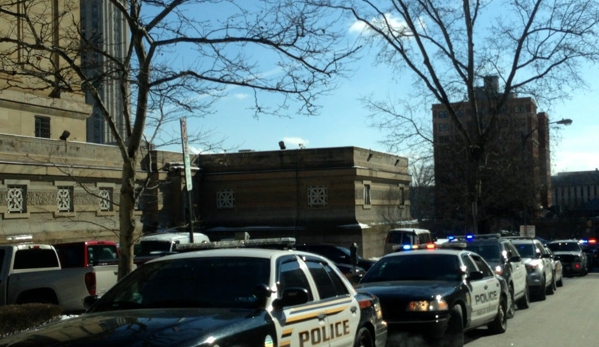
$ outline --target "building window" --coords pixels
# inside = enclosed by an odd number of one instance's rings
[[[99,207],[100,211],[106,212],[111,211],[113,210],[112,201],[112,188],[100,188],[99,195]]]
[[[445,132],[449,131],[450,127],[449,123],[439,123],[438,126],[438,130],[441,132]]]
[[[366,206],[370,206],[371,204],[371,185],[369,182],[364,184],[363,193],[363,204]]]
[[[399,190],[399,206],[405,206],[405,189],[404,187],[400,187]]]
[[[63,187],[59,186],[57,193],[57,208],[58,212],[73,212],[73,187]]]
[[[447,111],[439,111],[438,114],[438,118],[442,119],[443,118],[448,118],[449,115]]]
[[[233,209],[235,206],[235,196],[234,191],[229,189],[224,189],[226,190],[218,190],[217,193],[217,209]]]
[[[308,186],[308,206],[314,207],[317,206],[327,206],[328,199],[327,192],[327,186]]]
[[[523,105],[516,105],[514,108],[515,113],[525,113],[526,111],[526,107]]]
[[[35,116],[35,137],[46,138],[50,138],[50,117]]]
[[[8,206],[7,211],[9,213],[27,213],[27,208],[26,210],[27,204],[26,197],[27,187],[20,185],[13,186],[8,186],[7,198],[7,202]]]

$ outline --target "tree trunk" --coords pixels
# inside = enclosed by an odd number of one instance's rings
[[[130,158],[124,161],[120,199],[119,221],[120,227],[120,246],[119,269],[118,279],[121,279],[132,271],[134,264],[133,260],[134,254],[134,235],[136,223],[136,219],[134,215],[135,207],[135,176],[136,158]]]

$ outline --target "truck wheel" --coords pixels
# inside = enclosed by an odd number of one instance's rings
[[[455,305],[452,309],[447,328],[446,335],[444,339],[444,346],[453,347],[463,347],[464,343],[464,333],[463,322],[462,309],[460,305]]]
[[[354,343],[354,347],[374,347],[374,343],[372,339],[371,335],[367,328],[363,327],[362,328],[361,327],[356,335],[356,338]]]
[[[525,309],[529,308],[530,298],[530,293],[529,289],[528,284],[526,284],[524,292],[524,295],[519,299],[517,303],[518,309]]]
[[[507,317],[506,312],[507,302],[506,298],[502,297],[498,306],[497,314],[493,322],[489,323],[487,326],[489,330],[492,334],[497,334],[504,333],[507,329]]]

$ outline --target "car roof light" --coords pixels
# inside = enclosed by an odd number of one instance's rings
[[[450,241],[455,239],[455,236],[451,235],[452,236],[448,236],[447,239]]]
[[[466,235],[466,240],[469,240],[467,241],[474,239],[474,235],[470,234]]]
[[[596,244],[597,242],[597,240],[592,238],[593,239],[589,239],[588,242],[588,243],[592,244]]]
[[[426,247],[426,249],[435,249],[436,247],[436,245],[434,244],[427,244]]]
[[[408,250],[412,249],[412,246],[408,245],[404,245],[402,248],[405,250]]]

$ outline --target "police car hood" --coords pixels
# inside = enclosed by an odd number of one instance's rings
[[[150,346],[154,347],[167,346],[198,346],[209,338],[217,338],[234,333],[234,330],[251,330],[253,325],[265,325],[265,310],[234,309],[212,309],[157,309],[114,311],[86,314],[43,326],[42,328],[29,331],[1,339],[0,347],[49,346],[89,347],[102,346]]]
[[[432,298],[438,295],[445,297],[455,291],[460,282],[452,281],[390,281],[388,282],[379,282],[365,283],[357,285],[356,289],[358,292],[374,294],[383,302],[387,298],[396,298],[400,297],[406,299],[417,299]]]
[[[561,255],[565,255],[580,256],[582,252],[580,251],[556,251],[558,252],[554,252],[553,251],[554,255],[560,256]]]

